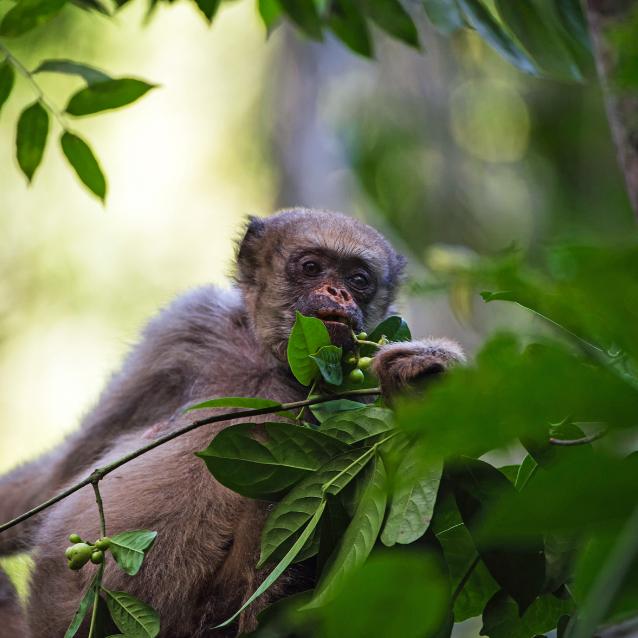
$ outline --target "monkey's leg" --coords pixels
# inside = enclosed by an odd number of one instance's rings
[[[0,632],[4,636],[10,636],[13,638],[26,638],[28,635],[23,612],[14,587],[10,580],[4,571],[0,567]]]

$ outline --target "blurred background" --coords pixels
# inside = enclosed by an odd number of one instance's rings
[[[411,281],[399,305],[416,335],[446,335],[459,339],[471,353],[488,333],[500,327],[537,330],[528,314],[494,304],[486,306],[463,287],[444,293],[431,290],[435,273],[461,261],[519,246],[535,261],[546,244],[565,238],[621,236],[634,225],[613,150],[598,87],[531,79],[510,67],[469,31],[444,39],[422,24],[423,53],[375,33],[377,61],[361,59],[332,39],[320,44],[306,42],[290,29],[278,28],[268,39],[252,0],[226,2],[210,28],[190,4],[161,5],[148,21],[145,3],[135,0],[110,20],[69,6],[50,25],[18,40],[12,51],[31,69],[43,59],[71,57],[116,75],[137,76],[162,85],[129,108],[78,121],[77,128],[91,142],[110,181],[106,207],[84,190],[67,166],[53,135],[32,186],[28,187],[14,160],[15,117],[34,98],[26,82],[20,80],[0,119],[0,473],[45,450],[77,426],[149,316],[179,292],[210,281],[229,286],[234,245],[248,214],[266,215],[281,207],[299,205],[337,209],[365,220],[382,230],[410,260]],[[44,74],[39,78],[47,94],[61,106],[80,80]],[[0,14],[9,6],[0,0]]]

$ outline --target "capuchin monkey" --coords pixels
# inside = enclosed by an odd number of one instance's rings
[[[353,332],[372,329],[389,314],[405,262],[376,230],[339,213],[295,208],[265,219],[251,218],[237,252],[236,285],[228,291],[209,286],[186,293],[150,321],[141,338],[78,431],[47,456],[20,467],[0,480],[0,523],[8,521],[113,460],[193,420],[182,412],[185,405],[216,396],[264,397],[282,402],[304,399],[308,391],[292,375],[286,361],[287,340],[297,312],[323,319],[335,344],[349,346]],[[212,629],[235,612],[263,580],[268,570],[256,570],[262,528],[269,504],[240,496],[217,483],[194,452],[205,448],[219,431],[234,421],[201,427],[149,452],[106,476],[100,483],[108,534],[135,529],[157,530],[157,540],[137,576],[129,577],[108,560],[103,581],[108,589],[128,591],[159,611],[162,637],[173,638],[233,636],[255,628],[257,612],[283,595],[312,586],[302,568],[294,565],[228,629]],[[94,493],[89,485],[36,516],[0,534],[0,556],[23,550],[33,551],[35,565],[27,608],[22,616],[7,578],[0,572],[0,635],[10,626],[12,638],[62,638],[88,585],[94,570],[69,571],[63,554],[71,531],[90,541],[101,536]],[[383,346],[374,359],[374,370],[386,397],[428,376],[439,374],[464,359],[460,346],[446,339],[431,339]],[[210,410],[197,415],[199,419],[220,411]],[[86,637],[87,621],[78,634]]]

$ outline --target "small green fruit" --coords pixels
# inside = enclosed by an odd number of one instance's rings
[[[69,542],[74,543],[81,543],[82,541],[81,537],[76,533],[71,533],[68,538]]]
[[[366,340],[368,336],[369,335],[365,332],[363,331],[356,335],[358,340]]]
[[[96,550],[91,554],[91,558],[90,559],[93,564],[100,564],[103,562],[104,558],[104,554],[101,550]]]
[[[349,373],[348,378],[351,382],[355,384],[359,384],[363,383],[364,379],[364,374],[362,370],[358,368],[356,368]]]
[[[357,366],[360,370],[364,370],[370,367],[372,361],[372,357],[361,357],[358,362]]]
[[[93,547],[85,543],[77,543],[66,550],[65,554],[68,560],[68,567],[73,570],[78,570],[89,561],[94,550]]]
[[[347,357],[346,362],[348,365],[352,365],[353,366],[357,364],[357,358],[355,355],[351,355]]]
[[[109,548],[110,546],[110,538],[108,537],[104,537],[99,539],[95,542],[95,547],[100,550],[105,550]]]

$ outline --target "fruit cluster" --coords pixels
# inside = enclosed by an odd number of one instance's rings
[[[65,550],[65,554],[68,567],[73,570],[79,570],[89,561],[96,565],[101,564],[104,560],[104,552],[107,551],[110,545],[110,539],[107,537],[102,537],[91,544],[83,541],[78,534],[74,533],[69,535],[69,541],[74,544]]]

